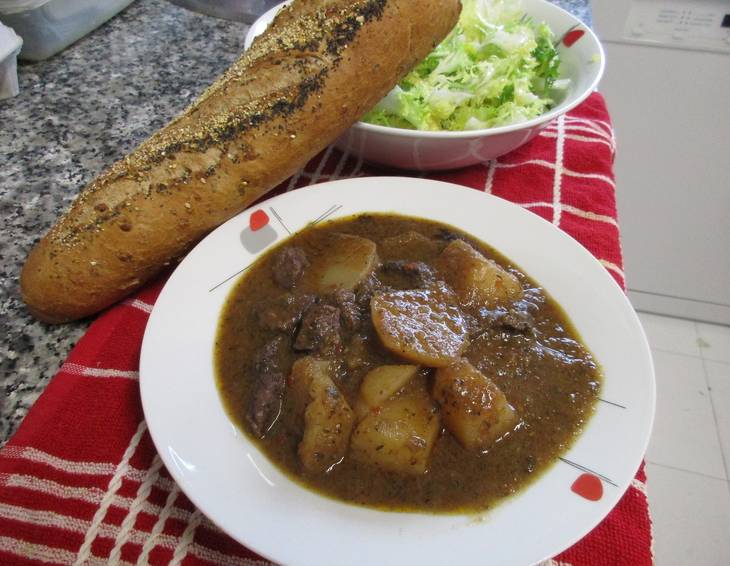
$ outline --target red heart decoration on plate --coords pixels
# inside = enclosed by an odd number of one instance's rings
[[[603,486],[599,477],[589,473],[583,473],[575,480],[571,487],[573,492],[590,501],[596,501],[600,500],[603,494]]]
[[[266,226],[269,222],[269,217],[265,211],[260,209],[253,212],[250,217],[249,222],[249,226],[252,231],[256,231]]]

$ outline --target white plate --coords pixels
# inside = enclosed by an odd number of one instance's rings
[[[341,180],[283,194],[244,212],[211,233],[183,261],[167,282],[150,316],[143,343],[140,368],[142,401],[150,432],[163,461],[181,488],[202,512],[236,540],[268,558],[284,564],[340,565],[481,563],[515,565],[534,563],[559,553],[584,536],[606,516],[630,484],[644,454],[653,420],[655,396],[653,366],[645,335],[628,300],[606,270],[581,245],[539,217],[497,197],[447,183],[414,178],[380,177]],[[213,354],[215,329],[227,296],[240,276],[235,276],[269,246],[329,212],[328,219],[364,212],[395,212],[432,219],[457,226],[495,247],[531,275],[561,304],[605,370],[602,400],[585,430],[564,458],[603,476],[601,500],[589,501],[570,490],[582,471],[560,460],[530,486],[483,516],[433,515],[377,511],[332,500],[300,487],[280,472],[226,416],[214,382]],[[249,222],[265,213],[271,222],[252,233]]]

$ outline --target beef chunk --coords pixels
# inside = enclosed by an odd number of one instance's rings
[[[351,339],[345,350],[344,359],[346,365],[348,369],[356,369],[368,366],[372,364],[372,361],[369,356],[369,353],[367,337],[355,334]]]
[[[304,314],[294,345],[295,351],[311,352],[328,355],[338,352],[341,348],[340,323],[340,309],[326,304],[314,304]]]
[[[444,241],[449,242],[459,239],[463,239],[463,237],[455,232],[444,228],[440,228],[435,236],[436,238]]]
[[[285,389],[286,380],[283,372],[274,372],[267,374],[261,374],[258,379],[252,396],[251,403],[247,417],[248,422],[253,432],[259,437],[263,437],[273,425],[278,417],[281,410],[282,402]]]
[[[356,295],[356,304],[363,310],[369,312],[370,306],[370,300],[375,292],[390,290],[373,273],[357,287],[355,295]]]
[[[398,260],[394,261],[385,262],[382,267],[383,272],[400,276],[406,288],[419,288],[424,287],[435,281],[435,271],[428,265],[419,261]]]
[[[356,301],[356,296],[354,292],[348,289],[340,288],[332,295],[332,300],[336,307],[340,309],[341,321],[346,330],[354,330],[358,328],[360,324],[361,313]]]
[[[254,361],[254,371],[258,374],[274,373],[283,371],[283,360],[286,350],[288,341],[282,336],[278,336],[265,344],[258,352]]]
[[[261,306],[257,313],[258,322],[261,327],[268,330],[275,330],[289,333],[294,329],[301,319],[303,314],[315,301],[315,296],[310,294],[298,295],[287,293],[272,301]]]
[[[533,317],[527,309],[519,308],[519,302],[512,307],[508,309],[501,307],[492,310],[484,308],[480,309],[479,316],[481,323],[491,329],[512,334],[528,334],[532,333],[534,325],[534,321]]]
[[[525,334],[531,332],[533,327],[534,321],[530,313],[522,310],[510,310],[500,321],[502,328],[511,332]]]
[[[535,324],[533,313],[537,313],[539,306],[532,301],[528,291],[523,299],[514,302],[509,308],[505,316],[500,321],[503,329],[513,333],[525,334],[529,334],[533,333]]]
[[[309,264],[305,253],[301,248],[293,247],[288,247],[278,252],[273,261],[272,268],[273,279],[279,285],[285,289],[293,289],[303,275],[304,271]]]
[[[257,436],[263,437],[274,424],[280,413],[284,394],[286,381],[282,361],[287,342],[281,335],[267,343],[258,353],[254,363],[254,370],[256,377],[254,388],[246,418],[251,429]]]

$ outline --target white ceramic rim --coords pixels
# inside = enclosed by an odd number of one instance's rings
[[[588,87],[578,94],[568,104],[561,104],[547,112],[530,120],[514,124],[489,128],[469,130],[447,131],[415,130],[391,127],[359,121],[352,125],[353,129],[405,138],[434,139],[464,139],[479,138],[526,129],[546,123],[561,115],[570,111],[582,102],[597,88],[605,69],[605,53],[602,45],[591,28],[569,12],[547,0],[531,0],[543,4],[556,11],[561,13],[575,25],[580,25],[582,29],[594,44],[597,50],[599,69],[594,79]],[[267,25],[281,9],[293,0],[287,0],[267,11],[252,24],[247,33],[245,41],[246,49],[251,44],[257,33],[259,27],[264,23]]]
[[[275,561],[294,564],[339,564],[343,554],[322,557],[323,545],[355,544],[369,532],[368,548],[348,557],[350,564],[371,564],[376,556],[382,564],[398,564],[410,557],[422,564],[443,564],[445,544],[450,559],[466,561],[488,549],[492,563],[504,564],[533,563],[552,557],[577,542],[607,515],[629,487],[645,453],[655,412],[654,368],[646,336],[629,301],[605,268],[575,240],[543,219],[503,199],[449,183],[416,178],[380,177],[339,180],[280,195],[239,214],[209,235],[185,258],[166,284],[148,321],[140,359],[140,384],[143,407],[153,441],[170,474],[195,505],[228,534],[252,550]],[[190,419],[177,411],[181,398],[196,408],[202,401],[201,386],[211,386],[189,367],[192,360],[177,361],[179,373],[170,372],[170,358],[155,350],[163,345],[180,349],[179,356],[189,358],[186,347],[209,340],[197,326],[177,345],[181,317],[180,300],[189,301],[194,285],[208,293],[207,273],[196,271],[196,263],[221,252],[220,238],[235,235],[236,262],[241,261],[239,235],[254,211],[276,208],[286,215],[315,219],[325,203],[342,202],[345,208],[333,211],[331,218],[366,212],[396,211],[455,224],[454,218],[464,218],[479,228],[468,230],[480,239],[503,224],[528,239],[518,242],[510,236],[499,236],[506,245],[533,249],[534,265],[557,281],[568,277],[571,285],[546,289],[563,305],[581,334],[584,330],[580,320],[595,320],[599,311],[604,318],[586,341],[606,370],[602,395],[614,395],[618,380],[638,404],[626,403],[625,413],[601,403],[574,445],[563,455],[587,466],[586,455],[603,456],[600,470],[612,477],[600,502],[588,502],[570,492],[568,485],[580,472],[557,461],[538,480],[477,519],[456,515],[432,515],[376,511],[329,499],[305,489],[282,475],[228,420],[218,397],[216,413],[203,413],[205,424],[224,415],[228,433],[234,428],[234,451],[244,452],[261,476],[263,471],[277,481],[278,494],[265,496],[250,489],[265,490],[265,485],[228,486],[234,494],[217,495],[216,471],[237,454],[215,452],[217,458],[191,460],[185,450],[199,451],[214,450],[215,438],[207,438],[204,444],[188,437],[179,427]],[[244,515],[223,513],[238,489],[246,492],[250,506]],[[505,557],[499,543],[516,535],[517,521],[529,529],[529,537],[517,537],[520,546]],[[571,313],[573,295],[600,296],[591,302],[592,313]],[[495,246],[542,283],[529,264],[508,253],[504,246]],[[278,528],[274,537],[259,524],[275,519]],[[627,372],[614,372],[614,364],[634,364]],[[288,225],[294,232],[307,224],[301,219]],[[337,536],[322,536],[322,527],[337,529]],[[296,543],[296,548],[280,544],[281,535]],[[618,344],[611,343],[603,334],[611,334]],[[168,380],[175,391],[158,382]],[[430,214],[418,214],[413,211],[429,209]],[[610,360],[600,353],[614,351]],[[176,331],[174,341],[165,330]],[[226,282],[229,291],[237,278]],[[251,254],[247,263],[259,255]]]

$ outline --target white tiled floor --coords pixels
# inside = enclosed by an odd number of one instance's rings
[[[648,336],[654,357],[657,383],[657,411],[653,434],[647,454],[648,493],[654,528],[656,566],[692,565],[730,565],[730,427],[730,328],[649,314],[638,313]]]

